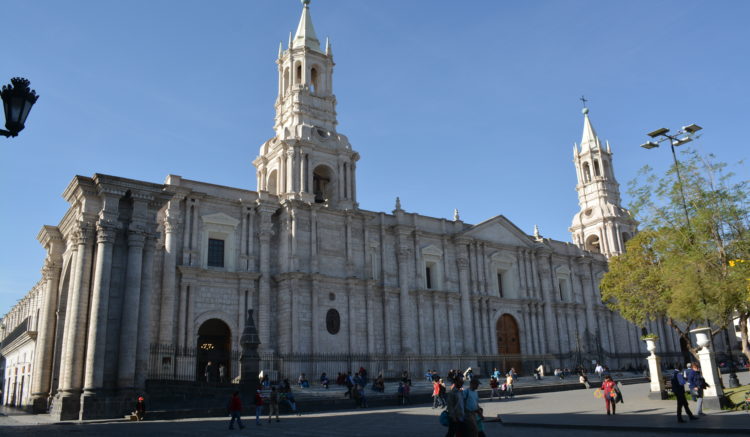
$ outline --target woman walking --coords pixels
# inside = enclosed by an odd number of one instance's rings
[[[606,408],[606,414],[610,416],[610,408],[611,410],[611,414],[614,415],[616,408],[616,388],[617,386],[610,375],[606,375],[602,384],[601,389],[604,395],[605,404]]]

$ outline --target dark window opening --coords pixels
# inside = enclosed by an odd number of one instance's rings
[[[502,275],[501,273],[497,273],[498,291],[498,293],[501,298],[504,297],[503,292]]]
[[[427,265],[425,274],[426,282],[426,288],[428,289],[432,289],[431,267]]]
[[[326,315],[326,326],[327,330],[330,334],[334,335],[338,333],[340,329],[340,315],[336,309],[329,309]]]
[[[218,239],[209,239],[208,250],[208,256],[207,265],[211,267],[224,267],[224,247],[225,243],[224,240]]]

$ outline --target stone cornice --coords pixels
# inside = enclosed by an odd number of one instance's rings
[[[220,270],[216,270],[204,269],[199,267],[179,265],[177,267],[182,275],[183,281],[194,283],[204,279],[220,279],[236,281],[240,281],[244,284],[247,281],[253,281],[260,278],[261,274],[257,272],[248,272],[246,271],[232,272]]]

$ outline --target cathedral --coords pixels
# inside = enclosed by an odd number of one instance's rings
[[[278,89],[273,137],[261,145],[256,159],[257,191],[202,182],[175,175],[157,183],[101,174],[74,177],[62,194],[71,206],[56,226],[42,226],[37,239],[47,251],[40,282],[3,318],[0,339],[3,404],[29,407],[63,420],[114,417],[124,412],[152,378],[202,380],[207,361],[222,364],[233,380],[239,373],[236,356],[248,309],[253,309],[264,366],[278,377],[297,378],[275,363],[306,356],[295,369],[312,375],[325,357],[362,357],[371,372],[389,371],[387,360],[409,357],[413,372],[435,367],[444,372],[462,362],[483,367],[506,364],[526,374],[541,362],[553,367],[570,367],[599,360],[615,368],[643,365],[642,331],[608,310],[601,302],[598,283],[607,268],[607,258],[623,252],[625,243],[636,231],[635,223],[621,204],[610,145],[600,142],[585,108],[581,144],[574,146],[573,157],[580,210],[570,226],[573,244],[526,234],[500,214],[475,225],[463,222],[456,211],[452,221],[405,211],[397,200],[392,212],[365,211],[357,206],[357,163],[361,156],[338,128],[333,76],[335,63],[330,43],[317,39],[307,0],[294,37],[277,53]],[[679,341],[663,323],[649,328],[660,335],[666,352],[679,352]]]

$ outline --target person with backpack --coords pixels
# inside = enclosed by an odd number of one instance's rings
[[[447,405],[446,409],[449,422],[446,437],[455,437],[459,436],[463,437],[465,426],[464,427],[465,416],[464,397],[462,393],[463,380],[458,374],[454,378],[451,388],[447,395]]]
[[[677,402],[677,422],[683,423],[684,421],[682,417],[682,409],[684,409],[690,420],[696,420],[699,418],[693,415],[689,408],[685,395],[685,391],[684,386],[686,382],[680,369],[679,370],[679,363],[674,370],[671,380],[672,391],[675,395]]]
[[[228,429],[233,430],[235,421],[236,421],[240,429],[244,429],[244,425],[242,424],[241,419],[242,403],[239,395],[239,391],[235,391],[230,399],[227,409],[231,417]]]

